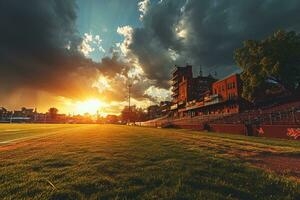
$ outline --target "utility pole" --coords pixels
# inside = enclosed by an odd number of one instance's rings
[[[132,83],[130,83],[129,79],[128,81],[128,122],[130,122],[131,114],[131,91]]]

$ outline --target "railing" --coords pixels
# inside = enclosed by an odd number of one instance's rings
[[[160,118],[144,122],[140,122],[139,125],[143,126],[160,127],[174,126],[191,125],[191,126],[195,125],[199,125],[204,124],[213,120],[219,119],[229,115],[231,114],[212,114],[210,115],[206,115],[190,117],[174,118],[165,116],[165,117]]]
[[[279,109],[276,107],[275,109],[261,110],[254,110],[250,112],[247,112],[235,114],[231,116],[226,117],[216,120],[212,121],[212,123],[221,124],[259,124],[272,125],[279,124],[284,125],[282,124],[293,125],[300,125],[300,106],[298,107],[290,107],[286,106]]]
[[[207,123],[220,124],[254,124],[277,125],[275,124],[282,125],[300,125],[300,102],[296,102],[287,104],[276,106],[270,108],[264,109],[251,110],[246,112],[241,113],[229,114],[214,114],[198,116],[191,117],[175,118],[170,117],[166,116],[156,119],[140,123],[141,126],[164,127],[174,125],[172,126],[191,125],[199,125]]]

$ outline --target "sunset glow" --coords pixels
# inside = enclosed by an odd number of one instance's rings
[[[93,115],[97,113],[97,111],[98,111],[103,107],[105,103],[97,99],[91,99],[84,101],[80,101],[76,103],[76,113],[79,114],[83,114],[87,113]]]

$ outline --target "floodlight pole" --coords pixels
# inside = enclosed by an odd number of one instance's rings
[[[130,122],[131,112],[131,101],[130,103],[131,99],[131,89],[132,85],[128,79],[128,122]]]

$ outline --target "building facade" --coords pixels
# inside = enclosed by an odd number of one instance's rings
[[[240,78],[238,74],[233,74],[229,76],[217,81],[211,76],[204,77],[200,76],[196,78],[192,78],[190,88],[184,84],[188,84],[188,80],[182,79],[181,83],[187,89],[181,91],[179,86],[179,91],[178,100],[173,102],[180,102],[171,106],[171,110],[173,111],[173,117],[189,117],[207,115],[231,114],[240,112],[242,110],[247,107],[247,103],[241,96],[241,91],[242,87]],[[184,105],[180,105],[180,103],[183,99],[184,95],[186,97]],[[196,80],[199,83],[195,83]],[[191,97],[189,100],[189,94]]]
[[[241,82],[238,74],[233,74],[221,80],[214,82],[212,86],[212,93],[214,94],[218,94],[224,101],[227,100],[232,100],[240,97],[241,93]]]
[[[210,75],[206,76],[203,76],[201,70],[199,76],[193,78],[192,65],[188,65],[185,67],[175,67],[172,73],[172,90],[173,104],[170,109],[175,117],[181,117],[185,114],[183,112],[188,105],[198,101],[203,101],[204,97],[206,93],[211,91],[211,85],[217,80]]]
[[[213,83],[212,88],[212,96],[220,100],[217,101],[223,104],[223,106],[218,109],[217,112],[220,113],[238,113],[242,107],[243,99],[242,101],[241,95],[242,85],[241,87],[241,82],[239,74],[234,74]]]
[[[188,94],[189,87],[191,83],[192,77],[193,79],[192,66],[188,65],[185,67],[179,67],[175,66],[174,70],[172,72],[172,76],[171,80],[172,84],[172,93],[173,103],[176,104],[182,101],[184,101],[188,99],[189,98]]]

